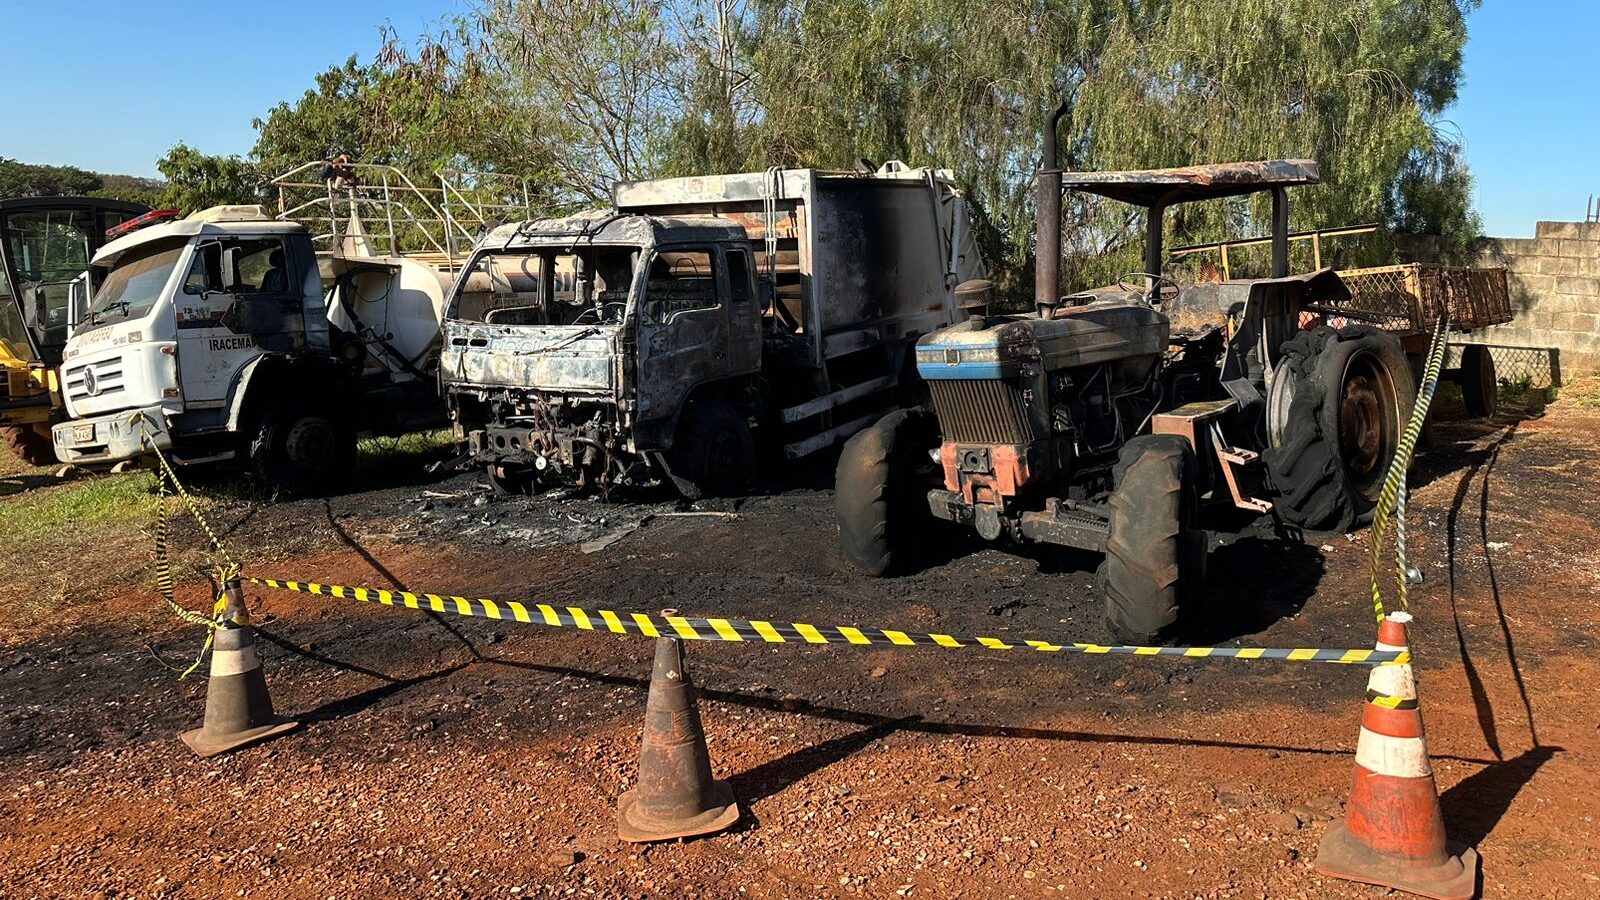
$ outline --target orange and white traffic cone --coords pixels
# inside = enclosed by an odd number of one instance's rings
[[[1321,843],[1314,865],[1324,875],[1379,885],[1440,900],[1467,900],[1475,895],[1478,863],[1476,850],[1447,839],[1428,754],[1411,664],[1376,665],[1370,675],[1356,755],[1356,773],[1344,821],[1331,826]],[[1405,624],[1412,617],[1397,611],[1380,623],[1377,650],[1408,650]]]

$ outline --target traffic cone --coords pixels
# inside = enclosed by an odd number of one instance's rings
[[[618,797],[618,835],[625,841],[641,843],[709,834],[730,828],[741,815],[730,784],[712,779],[707,747],[693,687],[685,667],[682,641],[675,637],[661,637],[657,640],[647,703],[637,786]]]
[[[244,608],[242,591],[237,578],[224,582],[222,598],[226,603],[222,623],[214,634],[203,727],[180,734],[181,739],[201,757],[211,757],[288,732],[298,727],[299,722],[276,716],[267,688],[260,658],[255,645],[255,635]]]
[[[1467,900],[1475,895],[1479,855],[1471,848],[1447,839],[1426,745],[1411,665],[1376,665],[1370,675],[1356,755],[1356,771],[1344,822],[1335,823],[1323,838],[1314,864],[1324,875],[1383,886],[1439,900]],[[1412,617],[1397,611],[1380,623],[1377,650],[1407,650],[1406,624]]]

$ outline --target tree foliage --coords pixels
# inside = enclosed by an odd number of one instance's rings
[[[1376,221],[1398,230],[1441,232],[1464,240],[1478,229],[1459,145],[1441,123],[1459,88],[1466,15],[1478,0],[1034,0],[763,0],[482,0],[442,33],[424,40],[416,56],[394,52],[395,73],[426,63],[427,77],[447,87],[466,120],[449,125],[447,143],[457,154],[503,170],[537,172],[567,199],[602,201],[612,180],[787,165],[850,169],[859,158],[949,166],[979,207],[986,254],[1019,294],[1028,288],[1033,192],[1045,111],[1064,99],[1070,106],[1060,132],[1065,168],[1106,170],[1281,157],[1311,157],[1322,163],[1324,185],[1297,192],[1293,226],[1304,228]],[[1139,217],[1107,203],[1068,203],[1069,279],[1096,279],[1139,268]],[[1259,234],[1265,229],[1265,204],[1237,201],[1183,207],[1168,219],[1173,242],[1199,242]]]
[[[1031,274],[1033,186],[1046,111],[1065,99],[1069,110],[1060,128],[1061,165],[1072,170],[1108,170],[1283,157],[1319,160],[1325,183],[1296,193],[1292,226],[1299,229],[1375,221],[1399,231],[1438,232],[1464,242],[1479,228],[1459,141],[1443,121],[1459,87],[1467,16],[1478,0],[1029,0],[515,0],[476,0],[429,35],[407,42],[391,31],[373,63],[346,62],[319,75],[314,89],[256,120],[259,139],[249,160],[201,156],[180,144],[162,164],[185,200],[259,197],[264,175],[337,153],[402,167],[423,178],[448,165],[526,176],[539,188],[536,203],[552,208],[604,202],[614,180],[791,166],[853,169],[860,158],[949,167],[976,204],[985,253],[1012,293],[1026,295]],[[1074,287],[1140,268],[1141,216],[1123,207],[1076,198],[1067,204],[1068,282]],[[1169,214],[1170,241],[1187,244],[1261,234],[1268,210],[1261,200],[1194,204]]]
[[[163,207],[175,208],[187,213],[217,205],[265,203],[264,183],[257,165],[238,156],[207,155],[181,142],[172,148],[156,165],[167,182],[160,201]]]

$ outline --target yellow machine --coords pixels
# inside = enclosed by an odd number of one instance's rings
[[[70,331],[97,286],[98,277],[88,262],[107,238],[107,231],[150,211],[144,205],[107,199],[76,197],[37,197],[0,200],[0,373],[0,433],[13,453],[30,465],[47,465],[55,461],[50,426],[64,418],[56,371]]]

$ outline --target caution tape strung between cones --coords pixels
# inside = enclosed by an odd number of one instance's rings
[[[1040,640],[961,637],[936,633],[915,633],[871,627],[829,626],[764,621],[623,613],[489,599],[256,578],[245,580],[262,587],[463,616],[649,637],[674,636],[689,640],[736,642],[916,646],[1116,655],[1251,659],[1372,665],[1408,663],[1411,659],[1407,650],[1231,647],[1177,647],[1057,643]]]

